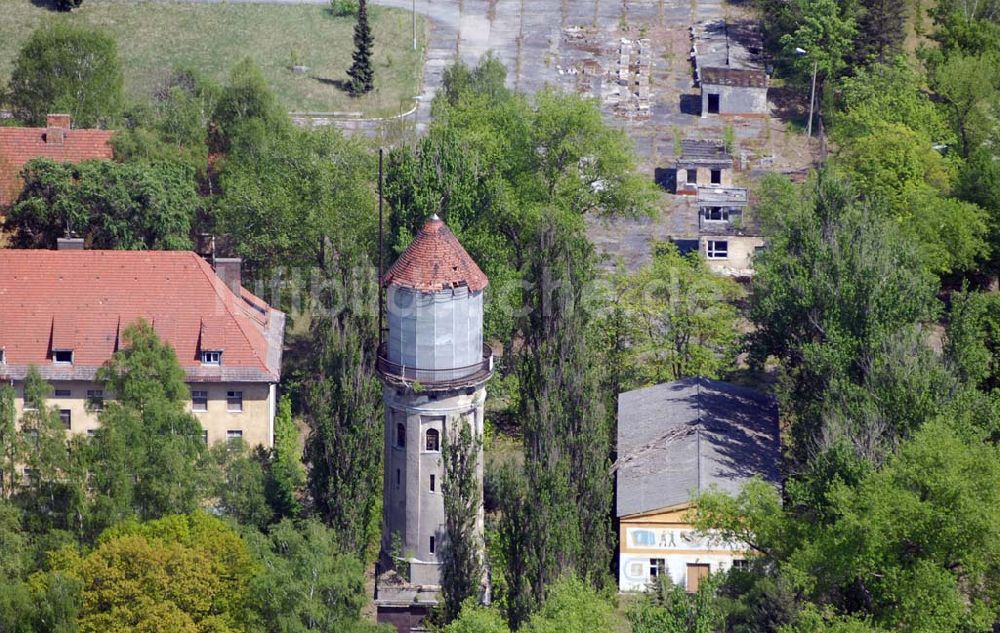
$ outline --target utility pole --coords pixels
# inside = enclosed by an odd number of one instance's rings
[[[809,118],[807,126],[807,137],[811,138],[815,97],[816,82],[818,67],[818,60],[814,62],[814,68],[812,76],[812,82],[809,113]]]

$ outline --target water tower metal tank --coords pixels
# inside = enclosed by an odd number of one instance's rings
[[[442,220],[433,214],[427,221],[406,250],[381,280],[386,292],[388,331],[379,359],[380,370],[384,375],[397,377],[404,381],[418,382],[427,387],[470,379],[492,371],[492,353],[483,343],[483,293],[489,281]]]

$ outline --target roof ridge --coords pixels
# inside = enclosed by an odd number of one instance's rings
[[[198,262],[198,267],[206,277],[216,294],[222,301],[224,308],[235,323],[248,347],[260,366],[267,372],[270,373],[270,369],[266,361],[261,359],[256,348],[251,341],[240,319],[240,315],[234,314],[227,302],[225,293],[227,292],[238,300],[242,300],[242,296],[237,296],[222,281],[214,271],[209,269],[209,265],[207,261],[196,253],[192,251],[184,251],[185,254],[195,258]],[[201,332],[199,332],[199,342],[200,340]]]

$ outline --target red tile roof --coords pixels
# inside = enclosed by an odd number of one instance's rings
[[[114,132],[109,130],[89,129],[70,129],[66,127],[39,128],[27,127],[0,127],[0,206],[10,205],[19,195],[22,185],[19,172],[27,162],[35,158],[46,157],[58,162],[76,162],[92,159],[112,159],[113,152],[109,142]],[[50,123],[61,125],[68,123],[68,115],[50,115]],[[61,140],[55,136],[49,135],[61,135]]]
[[[444,222],[435,215],[428,220],[408,247],[382,279],[383,286],[393,286],[409,288],[424,292],[434,292],[455,287],[466,286],[474,292],[483,290],[488,284],[488,279],[468,254]]]
[[[0,364],[0,375],[18,379],[34,364],[48,380],[92,380],[97,369],[123,344],[120,333],[140,316],[153,324],[155,331],[173,347],[189,381],[275,382],[279,379],[285,316],[244,289],[240,297],[230,291],[205,260],[191,252],[127,251],[60,251],[0,249],[0,348],[5,348],[5,364]],[[221,366],[201,366],[200,351],[223,351]],[[54,364],[50,355],[53,349],[73,350],[73,365]]]

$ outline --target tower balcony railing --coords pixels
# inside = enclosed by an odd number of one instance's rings
[[[478,363],[462,367],[429,369],[411,366],[394,362],[389,359],[387,343],[379,344],[376,369],[388,383],[412,388],[417,386],[434,389],[444,389],[468,387],[488,380],[494,370],[494,357],[492,348],[487,344],[483,343],[481,359]]]

